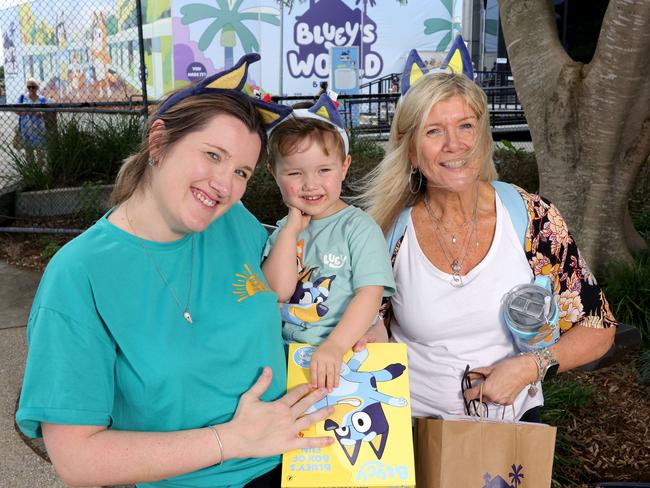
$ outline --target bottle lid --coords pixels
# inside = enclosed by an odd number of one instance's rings
[[[504,296],[503,307],[505,318],[511,326],[516,328],[525,332],[533,332],[541,326],[555,318],[556,312],[556,305],[552,292],[541,286],[533,284],[523,284],[515,287]]]

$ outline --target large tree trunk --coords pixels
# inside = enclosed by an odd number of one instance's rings
[[[637,175],[650,154],[650,17],[650,0],[610,0],[593,59],[588,65],[573,61],[567,54],[559,41],[552,0],[500,0],[501,22],[518,95],[523,105],[534,144],[540,177],[540,193],[552,200],[564,215],[585,259],[597,273],[614,259],[631,260],[632,253],[647,246],[632,227],[627,207],[628,197]]]

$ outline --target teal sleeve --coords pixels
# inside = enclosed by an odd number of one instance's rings
[[[358,222],[348,239],[351,259],[353,288],[357,289],[366,286],[384,286],[384,296],[392,296],[395,291],[395,284],[389,255],[385,239],[379,227],[367,217]]]
[[[69,288],[60,282],[53,284],[51,294],[59,297],[51,302],[61,302],[61,298],[67,298],[69,307],[66,313],[41,305],[34,305],[28,324],[28,354],[19,407],[16,416],[17,423],[24,434],[30,437],[41,437],[41,422],[76,425],[110,425],[114,398],[114,369],[116,353],[115,344],[105,329],[99,316],[82,313],[84,318],[80,320],[72,318],[76,305],[74,286]]]

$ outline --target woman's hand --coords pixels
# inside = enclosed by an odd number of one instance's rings
[[[521,355],[504,359],[489,367],[474,368],[472,371],[485,375],[485,380],[483,383],[483,400],[501,405],[511,405],[514,401],[517,395],[528,385],[536,381],[538,373],[537,367],[532,357],[525,355]],[[480,393],[480,383],[464,392],[465,400],[479,399]]]
[[[242,395],[232,421],[217,426],[223,444],[225,458],[262,457],[276,455],[295,449],[325,447],[335,440],[331,437],[302,437],[301,431],[307,430],[310,426],[332,414],[334,407],[327,407],[303,416],[305,411],[316,402],[325,396],[325,389],[310,391],[309,385],[303,384],[291,390],[278,400],[271,402],[265,402],[259,399],[271,383],[272,371],[267,367],[252,387]]]
[[[330,340],[325,340],[316,350],[312,355],[310,364],[311,388],[326,388],[328,392],[339,386],[339,376],[345,350]]]
[[[370,327],[366,333],[354,344],[353,349],[354,352],[358,352],[366,348],[367,344],[376,342],[381,343],[389,342],[388,333],[382,319],[378,319],[374,325]]]

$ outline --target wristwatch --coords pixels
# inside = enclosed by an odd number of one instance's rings
[[[538,367],[538,381],[544,382],[553,379],[557,374],[559,368],[559,364],[550,348],[545,348],[532,351],[533,357]]]

